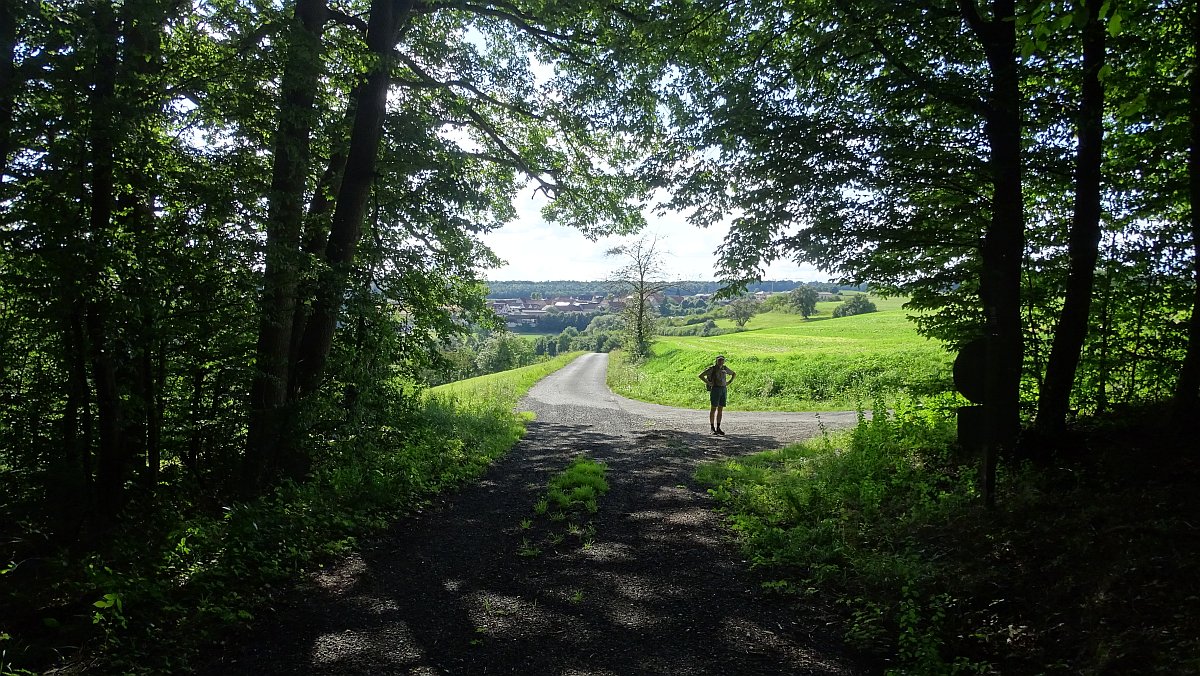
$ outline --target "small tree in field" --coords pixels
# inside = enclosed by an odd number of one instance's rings
[[[789,299],[793,308],[806,319],[816,313],[816,305],[818,298],[818,294],[816,290],[808,286],[801,286],[792,290],[789,294]]]
[[[747,322],[759,312],[761,308],[761,303],[756,299],[749,297],[741,297],[731,302],[726,308],[726,313],[729,318],[733,320],[738,328],[743,328]]]
[[[613,273],[609,280],[611,285],[626,295],[626,306],[622,314],[625,324],[625,334],[627,338],[623,342],[630,353],[637,357],[647,356],[655,331],[655,308],[651,298],[670,286],[670,282],[663,280],[662,256],[657,247],[657,239],[644,237],[633,243],[608,250],[606,254],[610,256],[622,257],[626,262]]]

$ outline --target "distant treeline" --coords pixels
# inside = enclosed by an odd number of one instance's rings
[[[605,296],[614,292],[614,287],[607,281],[586,281],[561,280],[544,282],[522,281],[499,281],[489,282],[489,298],[528,298],[532,297],[549,298],[560,296],[573,297]],[[807,282],[787,280],[767,280],[750,284],[747,290],[752,293],[760,291],[773,292],[789,291],[800,286],[810,286],[818,291],[833,292],[844,290],[866,291],[867,284],[854,285],[823,282]],[[721,283],[713,281],[686,281],[665,289],[667,295],[692,295],[702,293],[715,293],[722,287]]]

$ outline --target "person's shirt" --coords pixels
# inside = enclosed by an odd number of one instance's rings
[[[709,382],[715,387],[727,387],[727,375],[735,375],[726,365],[717,366],[715,365],[709,368]]]

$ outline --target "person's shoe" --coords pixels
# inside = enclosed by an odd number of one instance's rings
[[[722,433],[718,430],[714,428],[712,428],[711,435],[717,435]]]
[[[726,434],[719,428],[714,429],[714,434],[723,436]]]

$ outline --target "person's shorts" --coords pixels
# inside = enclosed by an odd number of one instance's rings
[[[710,396],[710,404],[714,407],[723,407],[727,405],[727,387],[719,387],[713,386],[709,392]]]

